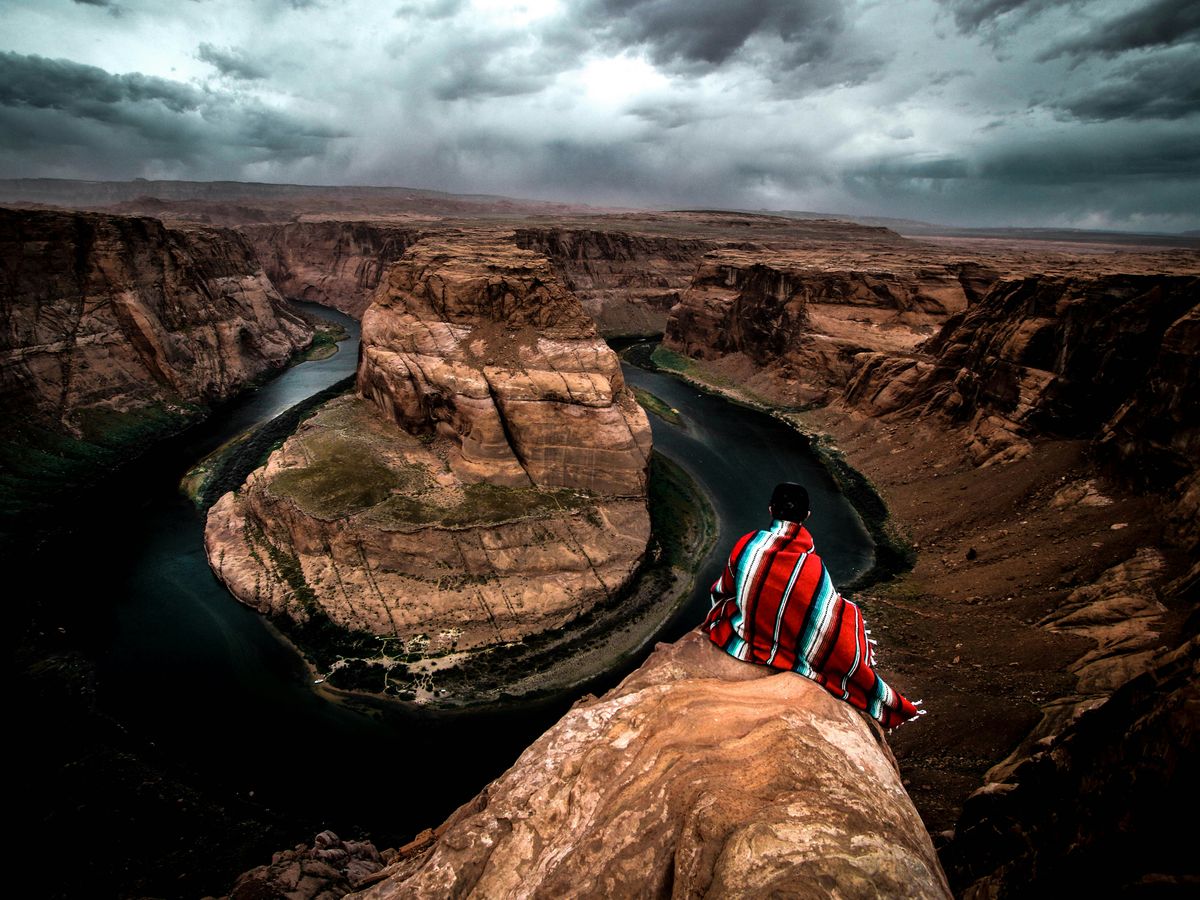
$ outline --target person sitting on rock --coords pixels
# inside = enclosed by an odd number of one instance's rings
[[[873,644],[858,607],[838,594],[804,524],[810,512],[808,491],[801,484],[781,483],[774,489],[768,508],[773,520],[771,528],[746,534],[735,543],[723,573],[711,587],[712,605],[703,627],[712,642],[738,660],[802,674],[891,729],[925,712],[889,686],[874,670]]]

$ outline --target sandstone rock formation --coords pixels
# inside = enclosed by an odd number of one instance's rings
[[[847,401],[878,415],[896,411],[939,412],[967,426],[972,454],[981,463],[1001,462],[1029,454],[1031,435],[1094,437],[1104,429],[1116,455],[1136,462],[1146,482],[1162,487],[1195,470],[1200,462],[1200,413],[1192,397],[1196,373],[1195,353],[1184,349],[1196,328],[1200,279],[1193,276],[1105,276],[1039,277],[1000,282],[966,313],[951,320],[924,349],[927,355],[864,354],[856,360],[857,370],[846,391]]]
[[[383,859],[372,843],[364,841],[342,841],[334,832],[324,831],[316,836],[311,847],[302,844],[292,849],[275,853],[270,863],[246,872],[239,877],[228,896],[228,900],[263,900],[284,896],[290,900],[335,900],[350,893],[354,886],[378,872],[384,865]]]
[[[717,246],[716,242],[697,236],[676,236],[611,229],[587,228],[540,227],[516,229],[515,238],[517,246],[547,255],[565,286],[578,296],[585,310],[592,316],[603,334],[660,334],[665,328],[669,311],[687,286],[702,255]]]
[[[558,627],[617,594],[635,573],[650,537],[645,484],[650,442],[649,422],[622,382],[619,365],[573,297],[558,284],[546,260],[491,235],[463,235],[417,245],[393,266],[364,318],[358,397],[342,398],[326,406],[252,475],[242,491],[225,495],[210,512],[205,541],[211,564],[237,597],[264,613],[302,623],[331,621],[342,630],[402,640],[372,663],[388,668],[396,657],[418,657],[487,647]]]
[[[170,229],[157,220],[92,214],[0,209],[0,404],[7,414],[0,424],[0,520],[25,521],[43,515],[53,522],[56,498],[128,458],[133,451],[176,431],[203,413],[210,404],[230,397],[267,373],[283,366],[294,352],[312,342],[312,327],[289,311],[260,268],[249,244],[234,232],[204,228]]]
[[[644,496],[650,440],[648,421],[624,385],[617,357],[608,349],[573,296],[562,288],[543,257],[516,249],[491,235],[426,241],[393,269],[364,319],[358,389],[398,423],[413,431],[435,430],[456,444],[450,465],[468,480],[486,480],[494,484],[572,487],[616,496]]]
[[[125,412],[154,403],[204,403],[227,398],[266,371],[279,366],[311,339],[311,327],[281,306],[281,298],[261,270],[248,243],[234,232],[208,229],[169,230],[156,220],[88,214],[0,210],[0,323],[0,396],[5,407],[77,430],[89,410]]]
[[[357,318],[367,309],[386,268],[423,234],[418,228],[380,222],[333,221],[293,221],[286,224],[249,226],[242,229],[253,245],[271,282],[286,296],[330,306]]]
[[[357,895],[370,900],[419,896],[506,897],[830,896],[851,897],[949,897],[948,889],[929,839],[906,794],[880,731],[860,714],[805,679],[739,663],[714,648],[701,634],[693,633],[673,645],[661,645],[642,667],[602,698],[583,699],[522,755],[515,765],[433,832],[398,856],[377,877],[380,883]]]
[[[854,265],[814,261],[807,253],[722,250],[706,254],[680,304],[671,311],[663,346],[693,358],[713,360],[731,357],[740,359],[752,374],[767,369],[776,384],[767,392],[789,394],[793,402],[829,401],[850,379],[857,354],[868,350],[905,352],[932,335],[949,316],[963,312],[989,285],[995,274],[975,263],[922,264],[900,259]]]

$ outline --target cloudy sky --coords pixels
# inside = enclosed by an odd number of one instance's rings
[[[392,185],[632,206],[708,206],[835,211],[978,225],[1053,225],[1169,231],[1200,228],[1200,2],[1189,0],[385,0],[0,0],[0,177],[169,178]]]

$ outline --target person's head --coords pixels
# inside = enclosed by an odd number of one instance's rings
[[[805,487],[796,483],[787,482],[778,484],[774,489],[771,498],[769,508],[771,515],[776,519],[802,523],[808,516],[810,511],[809,496]]]

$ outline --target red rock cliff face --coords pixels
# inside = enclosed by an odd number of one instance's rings
[[[500,484],[579,488],[617,496],[644,496],[650,439],[647,419],[625,386],[618,362],[574,297],[559,284],[544,257],[517,249],[493,235],[428,240],[393,267],[363,321],[363,352],[358,381],[360,393],[374,401],[386,415],[410,430],[435,430],[458,445],[451,464],[462,477]]]
[[[844,386],[852,373],[855,355],[867,349],[906,351],[933,334],[949,316],[962,311],[992,276],[983,266],[960,263],[946,265],[901,263],[886,267],[877,264],[851,268],[798,252],[724,250],[706,254],[681,302],[671,311],[664,338],[665,347],[698,359],[717,360],[735,356],[751,370],[773,374],[780,390],[798,400],[830,399],[832,390]]]
[[[1144,481],[1162,487],[1196,470],[1200,457],[1200,406],[1193,401],[1197,374],[1195,344],[1200,278],[1193,276],[1105,275],[1090,277],[1037,277],[1000,282],[985,298],[948,323],[920,356],[864,355],[846,394],[849,403],[882,415],[899,410],[941,413],[968,426],[973,454],[979,462],[1000,462],[1030,453],[1030,439],[1040,435],[1092,438],[1102,434],[1112,453],[1132,464]]]
[[[561,280],[577,297],[605,334],[655,334],[664,331],[669,311],[687,286],[702,255],[718,246],[717,242],[705,239],[647,235],[613,230],[547,228],[526,228],[515,231],[515,240],[519,247],[540,253],[549,258]]]
[[[268,370],[278,367],[312,339],[311,327],[281,306],[281,297],[264,275],[248,242],[236,233],[218,229],[169,230],[156,220],[91,214],[0,210],[0,396],[6,409],[73,430],[90,409],[125,413],[152,404],[206,403],[228,397]]]
[[[333,307],[359,319],[369,304],[386,268],[422,235],[418,229],[381,223],[332,221],[322,222],[303,221],[279,225],[247,226],[241,230],[253,244],[268,276],[284,295]]]

